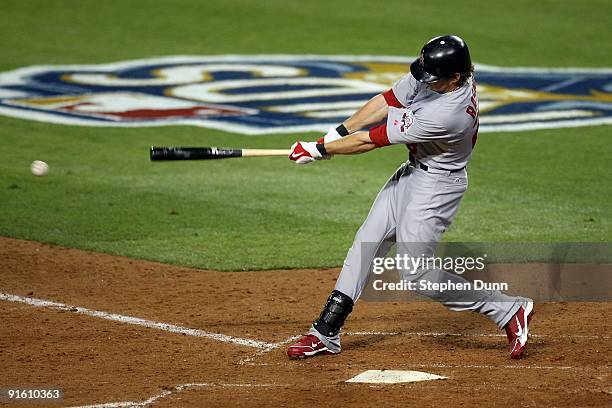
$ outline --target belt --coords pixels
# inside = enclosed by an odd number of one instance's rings
[[[416,168],[419,168],[424,171],[429,172],[430,168],[426,165],[417,160],[415,156],[411,153],[409,155],[409,161],[412,166]],[[432,168],[431,167],[432,173],[444,172],[448,172],[450,174],[452,174],[457,173],[462,171],[466,168],[465,166],[459,169],[455,170],[436,169]]]

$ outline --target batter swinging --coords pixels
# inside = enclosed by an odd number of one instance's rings
[[[289,157],[299,165],[340,154],[357,154],[393,144],[407,144],[409,151],[409,160],[401,165],[379,193],[365,221],[358,231],[344,262],[339,278],[320,315],[306,335],[287,349],[289,358],[304,358],[322,354],[336,354],[340,352],[340,330],[367,282],[373,259],[386,254],[393,242],[398,242],[397,252],[414,257],[431,256],[443,233],[452,222],[468,184],[466,168],[476,141],[478,129],[478,104],[470,55],[466,43],[458,36],[441,36],[428,41],[422,49],[420,57],[411,64],[410,71],[387,91],[372,98],[351,117],[316,142],[296,142]],[[511,297],[496,291],[481,290],[468,293],[457,291],[446,292],[430,291],[422,293],[440,302],[451,310],[471,310],[485,315],[507,332],[511,358],[521,358],[528,338],[528,327],[533,311],[533,300],[524,298]],[[402,279],[460,283],[467,281],[456,274],[437,269],[423,269],[402,273]],[[386,123],[366,131],[358,131],[386,118]]]

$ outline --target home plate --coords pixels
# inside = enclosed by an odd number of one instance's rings
[[[437,375],[424,372],[416,371],[381,370],[368,370],[346,381],[350,383],[381,383],[386,384],[401,383],[434,380],[446,379],[447,377]]]

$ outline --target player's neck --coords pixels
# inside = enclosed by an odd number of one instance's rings
[[[451,83],[450,83],[439,92],[442,93],[449,93],[454,91],[460,88],[460,86],[455,82]]]
[[[429,86],[430,89],[438,93],[443,94],[447,93],[452,92],[460,88],[460,85],[455,81],[448,81],[448,82],[436,84],[434,87],[433,84]]]

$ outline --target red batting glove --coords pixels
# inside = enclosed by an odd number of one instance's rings
[[[323,158],[321,154],[316,147],[316,142],[308,142],[298,141],[291,146],[291,152],[289,156],[289,159],[296,162],[296,164],[306,164],[310,163],[315,160],[318,160]]]

